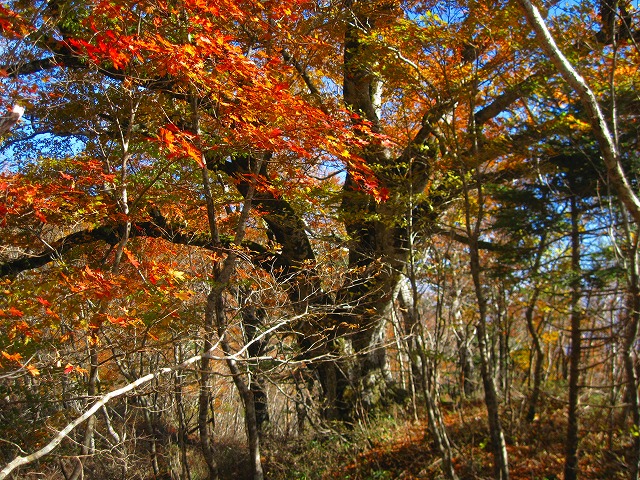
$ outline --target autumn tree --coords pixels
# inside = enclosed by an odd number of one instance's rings
[[[54,2],[7,2],[1,6],[3,107],[25,106],[23,120],[3,137],[0,274],[6,294],[0,301],[3,365],[16,375],[9,393],[27,397],[49,388],[64,400],[81,392],[89,401],[75,404],[82,412],[108,388],[142,411],[153,471],[159,476],[166,467],[157,437],[166,431],[161,403],[175,400],[183,475],[190,476],[186,452],[189,433],[196,432],[208,478],[217,478],[215,385],[223,370],[230,375],[243,405],[254,478],[261,478],[260,435],[269,413],[264,377],[255,382],[259,359],[285,366],[280,374],[295,381],[301,412],[317,400],[323,421],[349,424],[407,396],[389,367],[387,322],[402,283],[415,264],[416,249],[436,235],[447,235],[464,246],[481,317],[464,318],[466,327],[476,324],[498,478],[508,478],[504,439],[500,431],[500,397],[492,386],[490,344],[483,344],[492,313],[487,305],[483,251],[492,247],[493,197],[484,194],[488,185],[517,184],[535,164],[536,146],[582,126],[581,119],[555,118],[558,111],[566,114],[567,97],[553,77],[552,53],[539,51],[517,6],[502,2],[336,2],[220,0]],[[101,421],[92,410],[76,439],[84,460],[101,440],[129,450],[108,428],[118,409],[113,407]],[[632,215],[633,196],[618,173],[619,154],[608,143],[600,150],[618,193]],[[126,397],[137,381],[156,382],[159,374],[174,375],[172,387]],[[613,29],[630,42],[635,34],[607,23],[602,35],[611,40]],[[55,426],[72,425],[69,409],[46,405],[61,416]],[[476,346],[469,328],[461,341],[469,355]],[[273,284],[269,297],[256,294],[265,278]],[[87,462],[77,458],[71,476],[79,478]],[[96,423],[107,430],[109,441],[98,439]],[[629,339],[637,337],[637,322],[629,321]],[[414,287],[412,320],[419,323]],[[445,468],[454,476],[444,445]],[[264,306],[245,302],[254,294]],[[197,399],[186,395],[197,384]],[[9,459],[17,450],[6,446]]]

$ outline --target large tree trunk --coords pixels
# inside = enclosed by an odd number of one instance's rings
[[[343,321],[358,327],[350,339],[358,360],[350,376],[353,387],[358,391],[361,404],[367,410],[375,407],[385,397],[395,397],[398,393],[389,374],[384,343],[384,326],[400,277],[408,258],[407,231],[404,222],[407,212],[412,215],[411,210],[379,202],[363,191],[350,171],[345,181],[343,199],[341,207],[349,240],[349,265],[354,275],[338,299],[352,306]],[[356,0],[347,0],[344,5],[347,18],[345,33],[343,95],[345,105],[357,115],[355,124],[368,122],[373,132],[380,132],[380,114],[382,102],[382,80],[376,72],[376,57],[371,50],[365,36],[380,23],[401,14],[391,4],[372,7],[369,3]],[[413,158],[408,158],[405,167],[385,148],[372,142],[357,153],[369,166],[380,170],[379,180],[384,181],[386,186],[408,191],[407,183],[412,183],[412,191],[422,191],[426,183],[425,166]],[[404,169],[407,175],[400,185],[395,175]]]
[[[630,225],[626,223],[628,241],[632,244],[628,254],[629,265],[628,270],[628,280],[627,311],[622,350],[623,363],[625,371],[626,381],[625,396],[630,409],[633,425],[640,426],[640,387],[636,368],[638,355],[636,348],[640,323],[640,266],[638,260],[638,237],[630,231]],[[640,436],[636,429],[632,437],[632,447],[629,452],[630,478],[636,480],[640,477]]]
[[[366,410],[399,393],[389,376],[384,342],[384,323],[397,285],[408,259],[406,223],[409,215],[421,215],[421,233],[427,234],[446,198],[432,198],[428,210],[411,205],[407,198],[410,191],[423,193],[427,185],[433,161],[440,153],[436,125],[452,109],[448,100],[443,100],[423,113],[419,128],[402,153],[395,155],[378,140],[362,133],[362,145],[349,153],[359,161],[348,165],[339,216],[346,229],[350,271],[341,289],[333,295],[322,291],[319,273],[315,271],[316,258],[302,217],[284,197],[275,195],[268,189],[258,189],[253,200],[260,208],[269,239],[279,245],[279,253],[257,251],[254,260],[274,275],[276,280],[287,287],[287,294],[296,313],[312,313],[308,317],[292,326],[298,334],[300,356],[315,372],[322,386],[326,416],[331,419],[352,419],[352,407],[358,406]],[[370,131],[382,134],[380,122],[383,87],[380,52],[370,43],[370,36],[377,28],[402,16],[402,10],[392,3],[373,4],[362,0],[346,0],[343,4],[344,35],[343,103],[351,113],[356,132]],[[251,155],[235,155],[223,162],[211,152],[206,158],[209,169],[221,169],[237,179],[238,191],[246,197],[251,183],[245,173],[258,174],[267,186],[270,181],[266,161],[259,171],[251,171],[250,165],[254,159]],[[394,201],[377,201],[359,182],[363,176],[392,192]],[[487,122],[519,97],[508,96],[483,109],[477,123]],[[303,79],[313,92],[312,79],[308,76]],[[288,53],[284,58],[293,61]],[[523,87],[518,95],[525,95]]]
[[[581,343],[581,324],[582,314],[580,306],[581,292],[581,282],[579,214],[576,195],[572,193],[571,200],[571,301],[570,307],[571,325],[571,345],[569,372],[568,428],[565,445],[566,455],[564,471],[565,480],[576,480],[578,476],[578,454],[579,432],[578,411],[580,388],[580,365],[582,344]]]

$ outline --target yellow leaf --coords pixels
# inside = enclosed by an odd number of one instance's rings
[[[183,301],[187,301],[192,297],[193,293],[192,291],[180,291],[175,293],[174,292],[174,297],[179,299]]]
[[[184,45],[183,49],[185,53],[186,53],[192,56],[195,56],[196,52],[196,50],[192,45],[188,44],[186,45]]]
[[[186,279],[185,274],[185,272],[170,269],[168,272],[170,275],[176,279],[183,281]]]

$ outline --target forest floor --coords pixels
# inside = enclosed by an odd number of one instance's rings
[[[372,479],[443,479],[438,451],[432,443],[425,415],[418,416],[418,420],[398,414],[377,419],[366,426],[354,429],[351,434],[317,439],[265,442],[264,454],[266,477],[273,480],[286,479],[308,480],[333,479],[367,480]],[[566,428],[564,407],[548,405],[531,424],[507,418],[504,426],[508,452],[511,478],[515,480],[559,480],[563,478],[564,454],[564,439]],[[476,402],[461,407],[444,409],[444,418],[454,449],[455,470],[461,479],[492,479],[492,464],[485,411],[482,403]],[[620,429],[603,428],[607,418],[602,412],[585,412],[583,416],[580,462],[580,478],[592,480],[620,480],[630,478],[625,463],[625,445],[630,439],[629,434],[622,438]]]
[[[444,479],[439,452],[433,443],[425,413],[420,411],[413,415],[410,409],[398,407],[351,429],[332,430],[325,428],[322,434],[309,428],[303,435],[288,435],[267,430],[261,442],[262,462],[267,480],[343,480]],[[566,431],[566,404],[560,399],[546,395],[534,422],[524,422],[524,404],[512,401],[513,409],[503,409],[502,420],[509,457],[511,480],[563,480],[564,442]],[[582,403],[580,415],[580,480],[628,480],[630,476],[627,465],[633,434],[639,430],[620,418],[620,413],[598,405],[596,396]],[[441,409],[451,442],[454,466],[460,480],[489,480],[494,479],[485,406],[481,400],[455,405],[451,401]],[[251,480],[245,437],[230,433],[217,439],[216,446],[219,476],[223,480]],[[32,472],[22,471],[16,478],[33,480],[43,478],[62,479],[57,465],[74,458],[61,455],[57,462],[39,466],[34,463]],[[191,480],[201,480],[209,477],[195,437],[189,444],[188,454]],[[142,456],[138,465],[132,464],[126,479],[178,478],[167,470],[161,477],[153,477],[146,457]],[[89,462],[85,479],[125,479],[116,469]],[[177,445],[168,443],[164,458],[177,454]]]

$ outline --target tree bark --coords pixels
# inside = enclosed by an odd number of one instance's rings
[[[640,387],[636,368],[638,356],[636,348],[640,324],[640,267],[638,255],[638,236],[629,231],[630,225],[625,221],[627,237],[630,244],[628,255],[628,288],[626,321],[622,349],[623,364],[625,371],[626,381],[625,396],[631,412],[632,424],[637,428],[632,433],[632,447],[629,452],[630,474],[630,479],[637,480],[640,476],[640,433],[637,429],[640,425]]]
[[[89,335],[89,359],[90,365],[89,372],[89,376],[87,384],[87,394],[90,399],[96,398],[97,392],[97,387],[99,367],[97,344],[97,336],[94,338],[97,333],[92,331]],[[94,414],[88,418],[81,446],[81,455],[84,457],[93,454],[95,447],[94,433],[96,420]],[[69,478],[71,480],[77,480],[84,478],[84,463],[79,457]]]
[[[565,480],[576,480],[579,472],[578,465],[579,421],[578,414],[580,387],[579,383],[580,379],[581,343],[581,326],[582,312],[580,307],[581,291],[581,283],[579,213],[576,195],[572,194],[570,199],[571,203],[571,297],[570,310],[571,330],[571,349],[569,361],[569,387],[567,435],[565,445],[566,455],[564,471]]]
[[[253,396],[255,414],[258,432],[262,433],[264,426],[269,422],[268,399],[261,372],[259,370],[259,365],[253,359],[266,355],[266,352],[269,340],[269,336],[260,336],[260,329],[263,325],[266,312],[261,308],[244,304],[241,313],[243,324],[243,328],[245,344],[249,346],[247,350],[249,358],[250,371],[249,388]]]
[[[477,200],[478,208],[477,217],[472,227],[471,215],[470,192],[463,172],[465,208],[466,223],[469,240],[470,270],[474,286],[478,310],[478,318],[476,329],[480,359],[480,365],[485,397],[494,463],[494,479],[499,480],[509,480],[509,471],[506,444],[500,420],[499,403],[488,346],[487,325],[487,301],[481,277],[482,268],[478,243],[483,214],[483,196],[481,183],[478,182],[477,190],[478,196]]]
[[[426,380],[428,367],[426,363],[430,362],[423,349],[423,342],[415,342],[420,351],[410,350],[409,353],[410,357],[417,356],[422,359],[421,377],[423,378],[423,393],[425,397],[429,427],[435,444],[442,458],[442,469],[445,475],[451,480],[457,480],[458,478],[453,465],[451,445],[447,431],[443,421],[438,401],[438,396]],[[422,331],[422,326],[418,317],[416,309],[417,291],[415,282],[413,282],[413,295],[409,295],[408,289],[401,286],[398,297],[402,308],[402,312],[405,317],[405,324],[408,326],[407,331],[411,337],[421,337]]]
[[[255,396],[253,391],[248,387],[243,374],[240,370],[234,357],[234,353],[225,338],[227,326],[224,311],[224,299],[220,290],[215,304],[216,312],[216,324],[218,333],[223,351],[226,357],[226,362],[231,373],[232,378],[241,398],[244,407],[245,425],[248,440],[249,454],[253,480],[264,480],[264,474],[261,461],[260,451],[259,424],[258,426]]]
[[[525,316],[527,327],[533,343],[533,385],[528,407],[526,418],[528,422],[532,422],[535,418],[542,382],[543,366],[544,354],[538,331],[534,323],[534,316],[536,305],[540,292],[540,287],[535,284],[525,312]],[[543,234],[540,239],[533,266],[530,272],[531,275],[537,275],[539,270],[543,254],[546,247],[546,235]]]
[[[185,415],[185,408],[183,398],[183,376],[180,371],[176,371],[174,378],[174,393],[176,414],[178,419],[178,444],[180,452],[181,476],[182,480],[191,480],[191,476],[187,452],[187,443],[188,427]],[[174,346],[174,358],[175,364],[182,364],[182,347],[178,342]]]
[[[224,260],[215,266],[214,285],[208,295],[205,316],[205,327],[215,328],[234,382],[243,402],[245,413],[245,424],[247,435],[251,467],[254,480],[263,480],[264,474],[262,467],[260,453],[260,445],[256,415],[255,401],[253,393],[247,386],[239,369],[233,352],[225,338],[227,327],[226,317],[224,311],[224,302],[223,293],[228,286],[232,276],[235,271],[238,255],[235,250],[231,249]],[[247,186],[245,198],[235,230],[234,244],[237,248],[242,244],[246,231],[246,224],[253,204],[256,182],[255,177],[261,173],[265,157],[253,159],[248,162],[249,171],[253,174],[253,179]],[[219,243],[216,215],[210,185],[208,179],[208,170],[203,158],[204,167],[202,169],[204,191],[207,202],[207,215],[211,234],[215,243]],[[197,104],[194,99],[194,124],[198,126],[197,115]]]
[[[218,478],[218,469],[214,454],[213,442],[210,423],[213,423],[213,416],[210,420],[211,390],[210,380],[211,376],[210,358],[206,354],[211,351],[213,347],[214,319],[216,311],[217,292],[212,288],[207,297],[207,301],[205,310],[204,329],[205,329],[202,349],[203,353],[200,363],[200,369],[198,407],[198,427],[200,446],[202,453],[208,469],[208,479],[215,480]],[[212,411],[211,415],[215,415]]]

